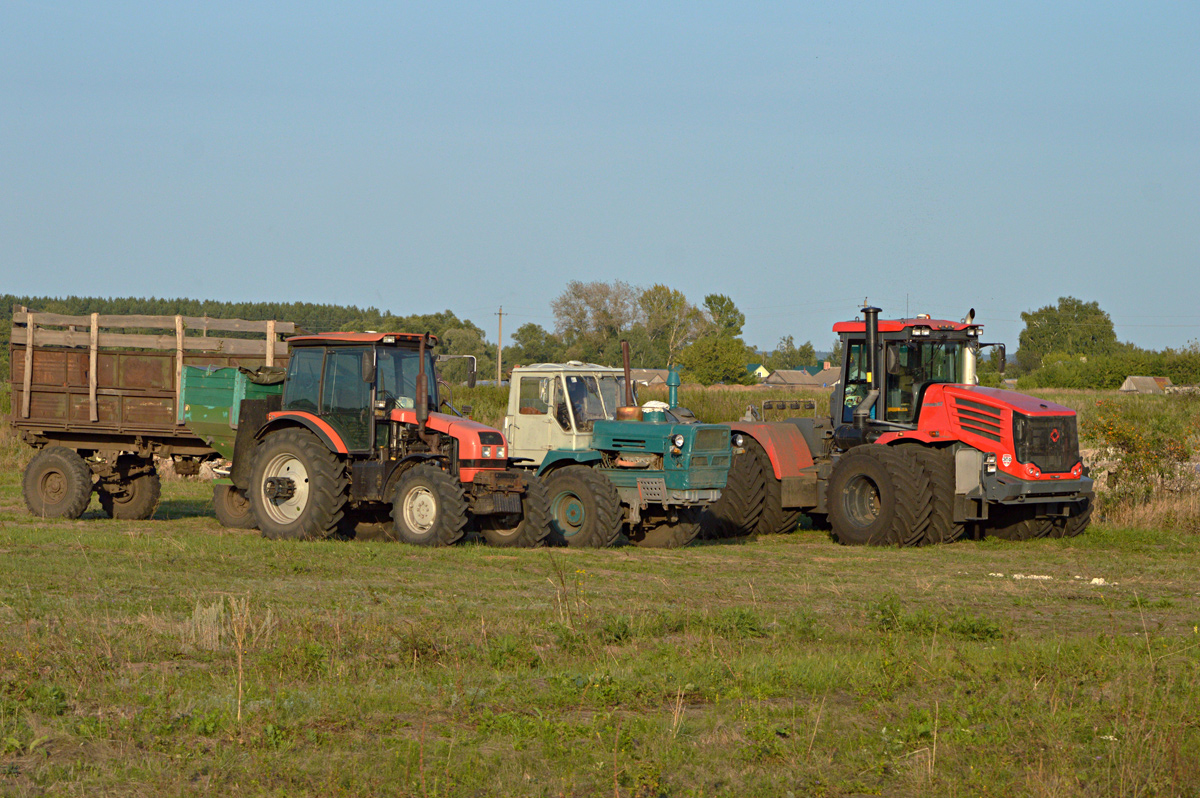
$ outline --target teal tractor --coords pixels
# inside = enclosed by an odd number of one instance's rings
[[[685,546],[697,537],[701,511],[716,502],[725,486],[732,457],[731,439],[728,427],[695,423],[693,418],[672,413],[675,401],[637,406],[627,367],[620,369],[575,361],[559,364],[542,364],[513,368],[508,407],[503,427],[515,465],[537,471],[550,496],[551,540],[573,547],[605,547],[618,541],[622,532],[637,546],[665,548]]]

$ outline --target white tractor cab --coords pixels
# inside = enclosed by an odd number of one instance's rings
[[[538,471],[551,495],[552,536],[571,546],[607,546],[615,542],[624,528],[631,542],[642,546],[667,547],[686,545],[697,535],[700,510],[719,499],[733,454],[728,427],[690,423],[657,402],[654,407],[638,407],[624,369],[572,361],[517,367],[512,372],[508,407],[503,427],[513,465]]]

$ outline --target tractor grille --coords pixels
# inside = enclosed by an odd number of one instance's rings
[[[729,446],[730,436],[729,430],[724,428],[713,428],[711,429],[702,429],[696,433],[695,443],[693,447],[693,451],[719,451]]]
[[[954,403],[955,419],[960,427],[973,433],[997,442],[1002,441],[1001,410],[993,406],[960,398],[955,398]]]
[[[1016,458],[1019,462],[1035,464],[1043,473],[1068,473],[1080,460],[1075,416],[1032,417],[1014,413],[1013,428]]]

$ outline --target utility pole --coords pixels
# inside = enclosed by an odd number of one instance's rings
[[[500,387],[502,376],[502,356],[503,338],[502,329],[503,309],[500,305],[498,312],[494,315],[498,315],[498,340],[497,363],[497,367],[496,386]]]

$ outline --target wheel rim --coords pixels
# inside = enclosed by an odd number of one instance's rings
[[[303,463],[291,454],[283,453],[276,456],[269,461],[264,471],[263,478],[265,484],[266,479],[283,477],[291,479],[294,485],[294,493],[286,499],[269,498],[263,493],[263,503],[265,511],[272,522],[284,525],[292,523],[299,519],[307,505],[309,496],[309,476]]]
[[[586,509],[580,497],[573,493],[565,492],[558,495],[553,501],[551,511],[553,520],[560,528],[564,536],[568,538],[572,537],[582,529],[586,522]]]
[[[867,527],[874,523],[879,517],[880,497],[878,486],[868,477],[861,475],[857,475],[850,480],[844,489],[843,500],[847,518],[850,522],[859,527]]]
[[[416,486],[405,495],[402,505],[402,512],[406,524],[410,529],[419,533],[426,533],[433,527],[437,520],[437,501],[432,491],[424,486]]]
[[[67,481],[64,473],[55,469],[44,473],[39,480],[39,492],[47,504],[58,504],[63,500],[67,492]]]

